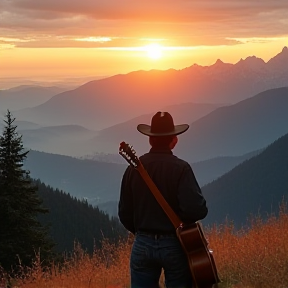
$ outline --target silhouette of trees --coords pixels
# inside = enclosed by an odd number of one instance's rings
[[[8,109],[4,122],[6,124],[0,137],[0,268],[8,272],[14,270],[20,262],[22,266],[31,266],[33,260],[40,255],[42,261],[56,260],[61,258],[60,254],[64,252],[73,252],[75,241],[91,254],[95,248],[101,248],[101,244],[104,239],[116,244],[121,239],[127,237],[127,232],[116,217],[111,217],[106,213],[91,205],[85,200],[77,199],[64,192],[46,185],[39,180],[31,179],[29,172],[23,168],[23,164],[29,152],[24,149],[21,136],[16,131],[17,127],[14,123],[15,120]]]
[[[127,238],[127,231],[119,221],[118,217],[111,217],[105,212],[98,209],[100,208],[91,206],[86,200],[81,200],[71,196],[70,194],[51,187],[44,184],[39,179],[34,182],[38,187],[38,192],[44,204],[49,210],[48,214],[39,215],[40,222],[44,225],[49,224],[50,226],[50,235],[56,244],[55,248],[58,253],[73,251],[75,242],[80,244],[83,249],[89,253],[92,254],[95,248],[100,249],[104,239],[112,243],[117,244],[119,240]]]
[[[47,257],[52,250],[53,244],[48,235],[48,230],[38,221],[37,215],[45,213],[49,211],[42,207],[42,200],[38,197],[37,188],[32,182],[32,180],[29,176],[29,171],[23,170],[23,162],[29,151],[24,151],[22,141],[22,137],[16,131],[17,126],[13,124],[15,120],[8,109],[5,121],[6,124],[0,137],[0,232],[0,265],[6,270],[11,270],[20,260],[22,265],[30,265],[36,254],[40,251],[41,256]]]

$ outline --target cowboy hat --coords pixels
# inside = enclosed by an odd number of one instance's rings
[[[151,122],[151,126],[146,124],[140,124],[137,126],[137,130],[141,133],[148,136],[163,136],[178,135],[185,132],[189,127],[189,124],[174,125],[174,122],[172,116],[167,112],[158,112],[152,117]]]

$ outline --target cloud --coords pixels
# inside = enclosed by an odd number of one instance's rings
[[[228,1],[202,0],[195,1],[181,0],[176,1],[174,0],[147,0],[142,2],[129,0],[107,0],[103,1],[81,0],[52,0],[46,1],[24,0],[10,0],[10,8],[20,9],[36,13],[43,12],[42,16],[51,17],[57,17],[62,14],[85,15],[101,20],[105,19],[114,20],[125,19],[156,22],[162,21],[173,22],[191,22],[206,21],[209,16],[211,20],[224,19],[231,19],[241,17],[245,15],[252,15],[256,16],[258,13],[269,12],[277,10],[287,10],[288,4],[286,0],[279,1],[271,0],[265,0],[261,1],[257,0],[246,1],[232,0]]]
[[[287,40],[287,37],[270,37],[272,38],[266,37],[252,37],[248,38],[227,38],[227,40],[236,41],[238,43],[244,44],[251,43],[263,43],[276,42],[282,40],[284,41]]]
[[[0,0],[0,32],[2,37],[16,38],[14,42],[3,41],[4,43],[24,47],[54,47],[108,47],[120,45],[141,45],[144,38],[163,38],[163,44],[172,45],[226,45],[238,43],[235,39],[246,38],[280,37],[288,34],[288,1],[262,0],[242,0],[219,1],[211,0],[148,0],[144,1],[120,0],[107,0],[103,1],[91,0],[52,0],[46,1],[24,0]],[[112,41],[75,41],[75,39],[110,39]],[[35,41],[24,41],[28,38]]]

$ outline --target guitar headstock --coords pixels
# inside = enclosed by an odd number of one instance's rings
[[[136,152],[131,145],[128,144],[123,141],[123,142],[120,143],[119,152],[119,153],[132,167],[136,168],[139,166],[140,162],[137,156],[136,157]]]

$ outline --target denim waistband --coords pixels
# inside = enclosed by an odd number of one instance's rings
[[[173,232],[158,232],[158,233],[142,231],[138,231],[137,233],[136,231],[136,235],[140,235],[147,236],[151,238],[156,239],[171,237],[177,237],[176,232],[177,231]]]

